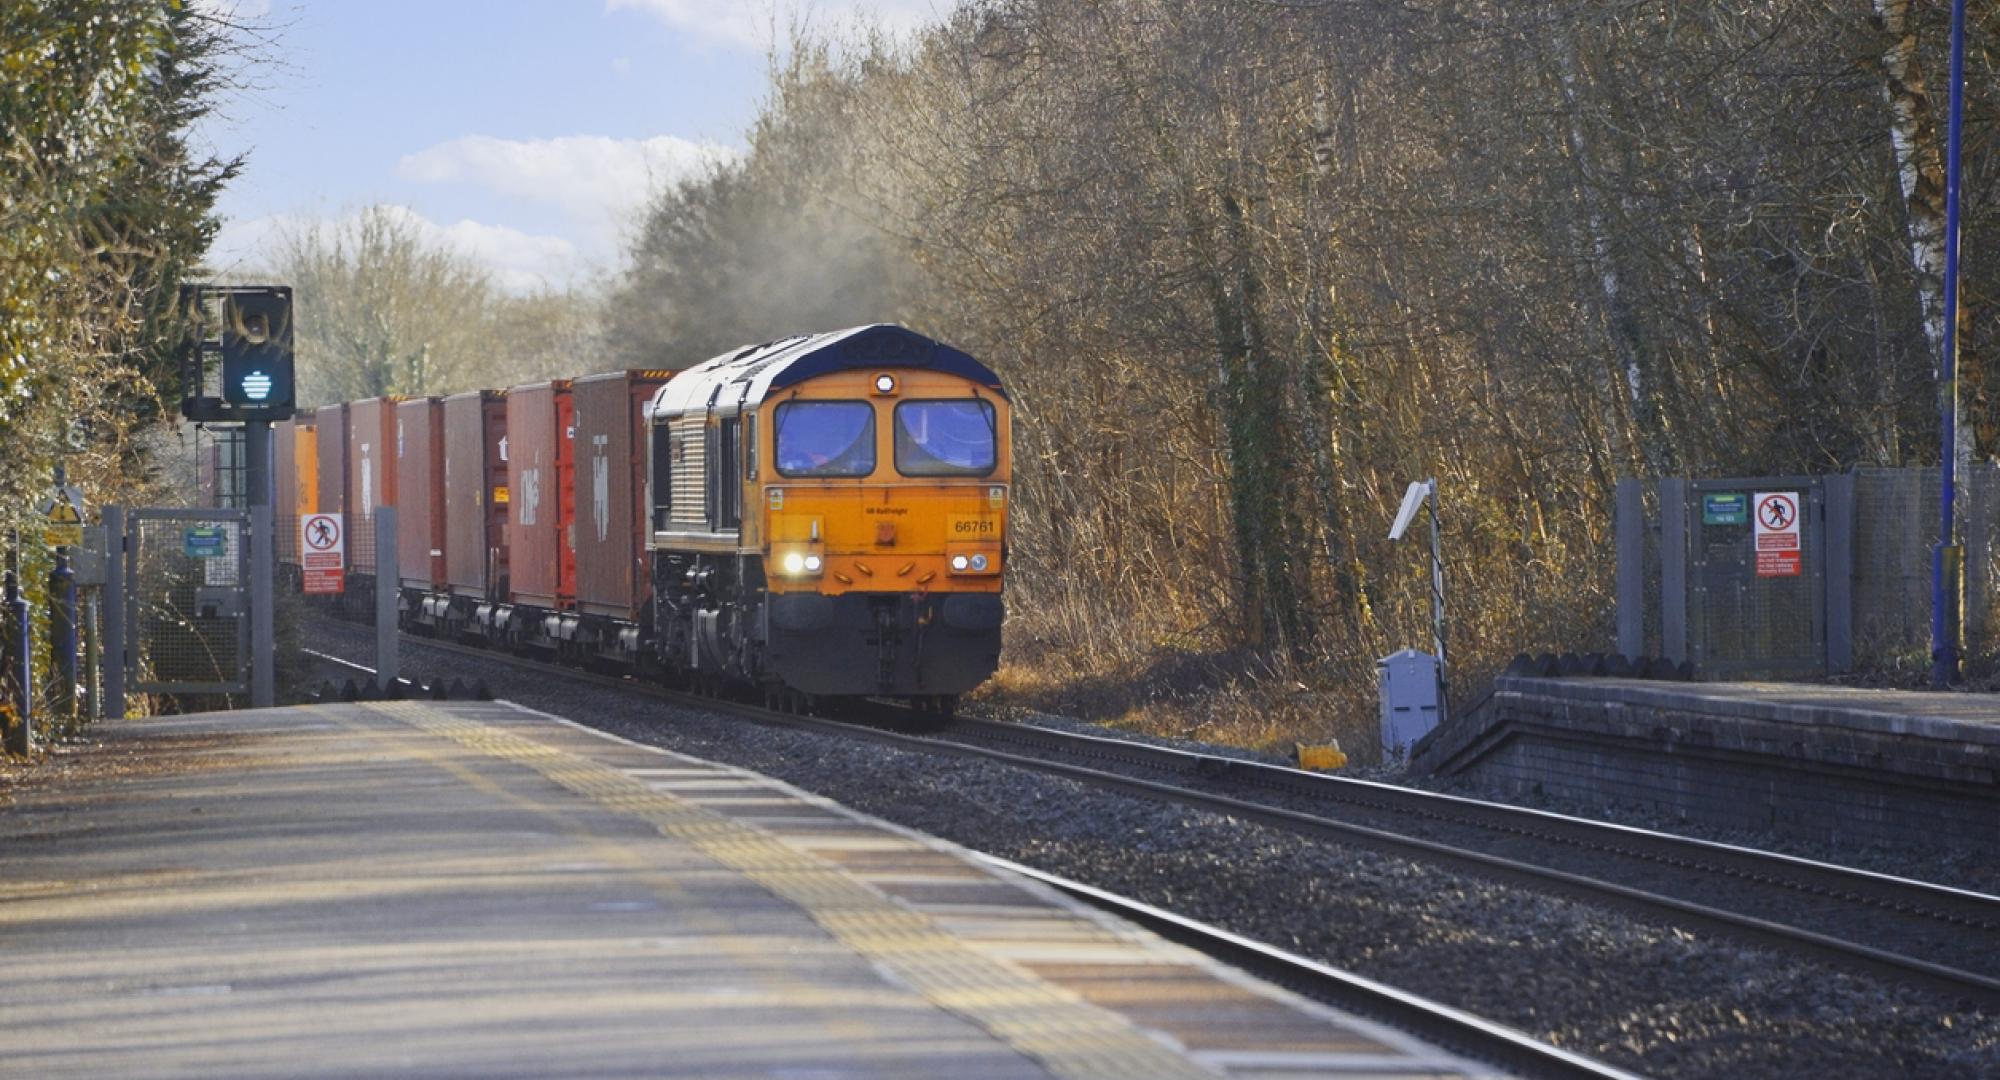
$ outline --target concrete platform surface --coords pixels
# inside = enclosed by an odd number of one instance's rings
[[[12,1076],[483,1076],[891,1077],[1490,1076],[1410,1038],[1299,998],[917,836],[757,775],[641,746],[505,703],[378,703],[200,715],[102,724],[99,746],[28,773],[0,796],[0,1074]]]
[[[1529,687],[1546,694],[1576,696],[1677,709],[1887,735],[1960,741],[2000,747],[2000,694],[1920,691],[1882,688],[1859,688],[1822,684],[1744,681],[1679,683],[1619,678],[1507,679],[1501,681],[1508,687]]]

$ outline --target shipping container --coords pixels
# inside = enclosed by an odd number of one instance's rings
[[[567,610],[573,603],[575,564],[573,522],[573,436],[571,383],[566,379],[514,387],[507,396],[508,481],[511,497],[507,542],[510,562],[510,598],[514,603],[552,610]]]
[[[504,598],[509,578],[509,553],[505,542],[508,505],[506,398],[505,391],[476,391],[450,396],[443,401],[445,562],[444,579],[448,592],[480,600]]]
[[[312,415],[294,417],[295,431],[295,475],[296,487],[292,501],[281,504],[278,512],[285,513],[287,505],[297,519],[318,511],[318,454],[317,421]]]
[[[319,407],[315,414],[316,448],[315,470],[317,478],[315,513],[342,513],[346,510],[347,467],[348,405],[341,403]]]
[[[445,498],[442,401],[434,396],[400,402],[396,408],[395,466],[397,501],[398,571],[401,585],[430,591],[443,589]]]
[[[645,408],[654,394],[674,373],[663,370],[615,372],[576,379],[571,387],[574,410],[575,601],[578,611],[637,623],[651,591],[642,525],[646,519]]]
[[[395,407],[402,399],[393,397],[380,397],[351,402],[348,411],[349,430],[346,505],[354,518],[349,531],[350,538],[372,535],[373,510],[381,506],[396,506],[396,480],[394,467]],[[373,571],[372,557],[365,564],[353,562],[355,570],[365,573]]]

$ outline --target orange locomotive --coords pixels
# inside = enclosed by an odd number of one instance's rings
[[[680,374],[659,390],[649,409],[650,554],[654,595],[651,638],[664,665],[699,675],[813,695],[898,696],[943,709],[993,673],[998,664],[1011,466],[1010,408],[996,376],[972,357],[898,326],[877,325],[771,343],[726,354]]]

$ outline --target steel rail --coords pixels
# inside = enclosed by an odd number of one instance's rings
[[[2000,933],[2000,896],[1786,854],[1502,803],[1101,736],[974,718],[957,718],[944,723],[943,734],[1121,764],[1366,808],[1456,826],[1465,826],[1649,861],[1676,869],[1690,869],[1869,905],[1900,915],[1920,915],[1965,928]]]
[[[1030,879],[1144,927],[1158,935],[1312,997],[1417,1036],[1440,1047],[1523,1076],[1638,1080],[1635,1074],[1540,1041],[1524,1032],[1148,904],[1004,859],[974,851],[973,855],[981,862]]]
[[[1069,778],[1090,786],[1209,811],[1303,834],[1326,838],[1617,909],[1647,919],[1667,921],[1830,962],[1855,971],[1917,985],[1991,1009],[2000,1007],[2000,979],[1759,918],[1549,867],[1360,824],[1327,818],[1223,795],[967,743],[890,730],[873,724],[774,711],[755,705],[681,691],[639,680],[601,674],[435,639],[412,637],[413,642],[487,660],[494,660],[779,726],[858,737],[901,750],[987,760]],[[1197,767],[1220,771],[1256,763],[1169,750],[1192,759]],[[309,654],[359,670],[369,670],[354,662],[308,650]],[[907,710],[892,709],[905,722],[918,718]],[[1487,807],[1502,805],[1438,796]],[[1092,736],[1070,736],[1100,742],[1119,742]]]

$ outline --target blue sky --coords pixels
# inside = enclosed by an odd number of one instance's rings
[[[650,191],[740,152],[764,90],[770,21],[804,16],[820,27],[838,27],[864,15],[904,29],[950,6],[946,0],[825,0],[804,4],[755,0],[205,0],[204,5],[274,29],[275,39],[247,74],[255,87],[230,97],[202,135],[219,154],[248,153],[247,168],[220,200],[225,226],[210,260],[221,270],[250,270],[275,232],[335,221],[373,203],[399,207],[428,234],[484,262],[509,289],[561,286],[616,267],[620,243]]]

